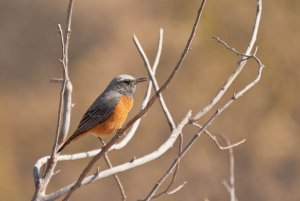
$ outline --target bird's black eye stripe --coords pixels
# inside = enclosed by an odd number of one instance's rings
[[[123,82],[127,85],[129,85],[131,83],[130,80],[124,80]]]

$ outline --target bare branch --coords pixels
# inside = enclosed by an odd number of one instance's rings
[[[134,43],[136,46],[144,62],[145,66],[147,70],[152,83],[156,92],[159,90],[159,87],[156,79],[153,72],[152,72],[150,63],[136,35],[134,35],[133,38]],[[167,107],[165,102],[162,96],[162,94],[158,94],[159,100],[164,113],[167,119],[171,130],[175,128],[175,124],[173,119],[168,108]],[[164,30],[160,29],[160,34],[162,38],[163,35],[163,31]],[[162,53],[158,52],[159,55]],[[160,50],[162,49],[160,48],[159,48]],[[160,46],[163,44],[159,45]]]
[[[72,10],[73,6],[73,0],[69,0],[67,16],[67,25],[66,30],[68,30],[68,36],[65,40],[63,37],[63,33],[62,29],[60,25],[58,25],[59,31],[60,37],[61,35],[62,56],[63,77],[63,81],[61,90],[60,95],[60,101],[59,106],[57,127],[55,140],[52,149],[51,156],[49,157],[45,172],[41,177],[39,172],[37,172],[35,166],[33,170],[33,175],[36,189],[34,194],[32,200],[40,200],[44,197],[46,189],[51,179],[54,174],[54,170],[57,163],[57,156],[56,152],[58,145],[62,142],[64,138],[67,134],[69,129],[71,113],[72,105],[71,97],[72,91],[72,84],[69,78],[68,73],[68,46],[70,37],[71,25]]]
[[[172,182],[174,179],[176,175],[175,173],[177,169],[176,167],[173,175],[172,179],[173,180],[169,183],[167,188],[163,191],[153,196],[152,199],[158,198],[159,197],[165,194],[167,195],[171,195],[177,192],[183,188],[188,182],[186,181],[184,182],[180,185],[172,190],[170,190],[171,187],[174,182]]]
[[[230,167],[230,172],[229,183],[225,180],[224,179],[223,184],[230,195],[230,201],[238,201],[235,192],[235,182],[234,165],[234,155],[232,146],[229,150]],[[230,141],[228,139],[224,138],[224,139],[229,147],[230,144]]]
[[[239,56],[243,56],[243,59],[241,61],[249,59],[247,58],[252,58],[259,64],[257,65],[262,65],[262,63],[259,58],[255,56],[256,53],[258,48],[256,48],[254,54],[247,55],[240,52],[235,49],[236,48],[231,47],[224,41],[218,37],[216,36],[211,37],[213,38],[223,45],[225,46],[225,48],[231,51]]]
[[[55,83],[63,83],[63,78],[52,78],[51,77],[50,82]]]
[[[185,186],[188,182],[186,181],[184,182],[180,185],[174,189],[166,193],[169,195],[173,194],[177,192]]]
[[[122,200],[125,201],[127,198],[124,188],[120,179],[117,174],[115,174],[113,175],[116,182],[118,186],[120,193],[122,197]],[[104,156],[105,161],[109,168],[113,168],[113,166],[109,158],[108,153],[105,153]],[[104,147],[105,143],[100,137],[99,139]],[[99,169],[97,173],[101,172],[99,171]]]

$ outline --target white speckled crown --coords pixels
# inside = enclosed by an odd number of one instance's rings
[[[117,81],[128,80],[133,80],[137,79],[135,78],[134,77],[127,74],[121,74],[123,75],[119,75],[114,78],[113,81]]]

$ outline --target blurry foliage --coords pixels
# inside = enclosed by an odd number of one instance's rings
[[[270,200],[275,201],[299,199],[300,193],[297,187],[300,185],[299,134],[300,110],[299,69],[300,35],[299,17],[300,2],[295,0],[287,1],[264,1],[263,17],[258,36],[259,56],[267,67],[259,85],[227,111],[212,125],[211,130],[228,136],[232,141],[247,137],[247,142],[236,149],[236,191],[239,198],[246,201],[258,200]],[[0,149],[1,167],[0,200],[30,200],[34,186],[31,173],[33,163],[40,157],[49,153],[52,145],[56,123],[59,85],[49,83],[49,78],[61,75],[59,59],[61,52],[57,35],[57,23],[64,23],[66,6],[66,1],[11,1],[0,1],[0,64],[0,125],[2,136]],[[149,55],[153,56],[159,27],[165,28],[165,40],[161,64],[158,70],[158,80],[162,82],[175,64],[188,36],[200,1],[167,0],[159,1],[75,1],[70,54],[71,76],[74,86],[73,100],[77,104],[73,110],[71,132],[75,127],[86,108],[104,88],[114,75],[124,73],[140,76],[146,74],[143,64],[131,40],[132,34],[136,32]],[[221,86],[235,65],[237,58],[211,39],[211,35],[217,35],[239,50],[244,50],[248,42],[254,18],[256,0],[239,1],[208,1],[204,13],[192,50],[177,77],[165,93],[166,100],[177,122],[188,109],[198,110],[206,104]],[[210,140],[203,135],[182,163],[179,175],[179,181],[188,180],[188,185],[175,195],[163,197],[159,200],[203,200],[208,197],[212,200],[228,200],[228,196],[220,181],[228,176],[228,162],[227,153],[219,151]],[[130,160],[134,156],[140,156],[156,148],[168,135],[169,131],[157,102],[144,120],[138,133],[131,143],[121,152],[112,152],[111,157],[114,164]],[[176,150],[174,150],[151,164],[120,174],[130,199],[143,197],[168,166]],[[96,200],[100,197],[110,200],[118,200],[119,196],[113,178],[107,178],[79,191],[72,200]],[[88,160],[63,163],[58,166],[62,171],[53,181],[50,191],[75,180]],[[70,146],[66,152],[71,152],[87,150],[100,146],[96,139],[87,138]],[[254,76],[256,66],[252,64],[233,87],[239,88]],[[145,86],[137,88],[136,103],[131,115],[138,111]]]

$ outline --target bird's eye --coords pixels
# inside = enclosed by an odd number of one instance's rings
[[[130,81],[129,80],[125,80],[123,81],[126,85],[130,85]]]

